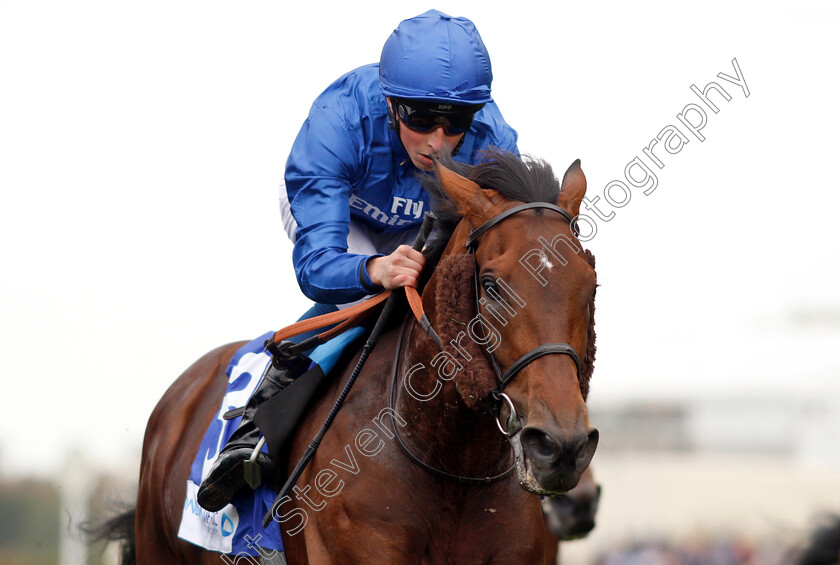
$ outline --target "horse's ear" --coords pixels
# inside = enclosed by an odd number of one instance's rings
[[[470,221],[473,226],[477,226],[498,213],[497,209],[504,199],[498,191],[490,189],[483,189],[476,183],[439,164],[438,164],[435,171],[439,178],[443,189],[455,203],[460,213]]]
[[[561,192],[557,201],[557,205],[565,209],[574,217],[579,214],[581,201],[585,195],[586,189],[586,179],[580,165],[580,159],[574,161],[565,173],[562,181]]]

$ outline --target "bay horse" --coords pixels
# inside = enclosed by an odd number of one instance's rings
[[[601,485],[595,481],[591,465],[584,473],[576,486],[566,493],[555,497],[545,497],[542,502],[546,526],[552,536],[548,536],[545,554],[546,558],[546,564],[557,564],[560,551],[560,542],[578,540],[586,537],[595,527],[595,520],[601,496]]]
[[[555,495],[573,489],[588,466],[598,442],[598,432],[590,424],[585,403],[594,355],[594,257],[582,248],[574,225],[587,185],[578,160],[567,169],[561,186],[546,163],[495,151],[481,164],[469,167],[444,158],[423,185],[438,199],[439,225],[451,228],[436,239],[438,264],[422,291],[422,306],[443,340],[443,351],[414,322],[392,323],[382,336],[316,454],[297,482],[295,493],[271,516],[282,524],[287,563],[389,564],[394,563],[543,563],[546,535],[539,495]],[[196,361],[166,392],[150,417],[144,441],[136,509],[111,521],[127,533],[123,564],[217,564],[221,557],[177,538],[189,468],[205,431],[217,411],[227,383],[226,365],[243,342],[222,346]],[[289,472],[323,422],[358,359],[358,353],[337,366],[314,400],[291,440],[289,458],[280,467]]]
[[[595,520],[600,500],[602,488],[595,480],[590,466],[584,473],[576,487],[566,493],[555,497],[545,497],[542,502],[549,529],[559,541],[572,541],[584,538],[595,528]]]
[[[791,565],[840,565],[840,514],[826,514],[818,518],[818,523],[810,535],[808,541],[790,551],[785,562]]]

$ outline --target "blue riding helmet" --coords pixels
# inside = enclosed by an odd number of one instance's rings
[[[436,10],[430,10],[424,14],[402,21],[387,40],[382,51],[379,68],[380,86],[385,96],[399,98],[444,101],[460,104],[484,104],[492,101],[491,94],[492,71],[489,55],[476,27],[470,20],[460,17],[453,17]]]

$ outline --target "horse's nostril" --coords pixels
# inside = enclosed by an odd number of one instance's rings
[[[536,428],[531,428],[523,431],[522,436],[523,449],[530,455],[545,459],[552,459],[556,455],[558,447],[555,441],[547,434]]]
[[[593,428],[587,435],[586,440],[578,452],[575,461],[577,468],[582,472],[588,467],[596,449],[599,441],[599,434],[598,430]]]

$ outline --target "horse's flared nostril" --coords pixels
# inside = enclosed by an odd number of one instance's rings
[[[557,458],[561,450],[559,445],[551,436],[540,429],[535,427],[526,427],[522,432],[521,442],[526,455],[532,459],[541,461],[546,463],[550,463]]]
[[[593,428],[586,436],[586,440],[580,448],[575,458],[575,468],[581,473],[583,473],[589,465],[593,457],[599,442],[599,433],[597,429]]]
[[[558,493],[567,492],[577,485],[582,475],[591,462],[598,444],[599,434],[595,428],[584,429],[571,433],[550,433],[545,429],[535,426],[526,426],[520,433],[520,440],[523,453],[527,462],[527,467],[541,490],[545,492]]]

